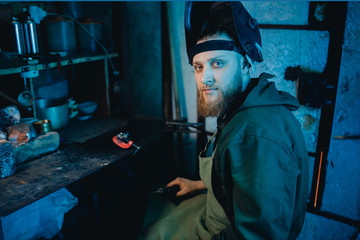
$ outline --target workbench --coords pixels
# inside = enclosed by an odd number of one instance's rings
[[[164,120],[138,116],[130,118],[94,118],[84,121],[72,119],[67,127],[59,130],[61,140],[60,147],[55,151],[30,161],[20,164],[13,175],[0,180],[0,216],[3,217],[36,201],[58,190],[112,165],[131,161],[136,148],[132,147],[127,149],[123,149],[113,143],[112,138],[120,132],[128,132],[132,141],[142,148],[136,154],[141,154],[155,142],[165,139],[171,135],[171,129],[167,128]]]

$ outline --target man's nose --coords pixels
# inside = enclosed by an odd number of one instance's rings
[[[214,81],[214,77],[213,72],[211,68],[204,68],[202,79],[202,83],[206,85],[211,85],[209,86],[213,85]]]

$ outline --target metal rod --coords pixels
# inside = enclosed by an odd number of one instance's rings
[[[15,104],[16,105],[20,105],[15,99],[11,97],[4,93],[5,92],[0,91],[0,96]]]
[[[33,102],[33,112],[34,118],[37,118],[36,103],[35,99],[36,99],[35,97],[33,83],[33,79],[31,78],[29,78],[30,86],[30,90],[32,94],[34,99]]]
[[[110,100],[109,89],[110,83],[108,69],[108,60],[106,57],[104,60],[104,70],[105,84],[106,92],[105,90],[106,102],[106,116],[110,116],[111,112],[110,107]]]
[[[321,172],[322,161],[323,155],[323,151],[321,151],[320,159],[319,168],[317,179],[316,191],[315,193],[314,208],[316,208],[317,204],[318,193],[319,189],[320,176]]]

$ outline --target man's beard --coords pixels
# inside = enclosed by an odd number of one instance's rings
[[[225,106],[224,95],[223,91],[219,89],[219,91],[218,89],[219,94],[218,98],[216,100],[209,103],[206,103],[204,96],[202,91],[198,89],[197,92],[197,105],[198,115],[202,117],[207,117],[212,116],[210,117],[215,117],[219,115],[223,112]]]
[[[202,117],[216,117],[223,113],[225,113],[230,110],[231,106],[233,108],[236,103],[237,99],[243,95],[243,92],[240,87],[239,87],[234,90],[230,92],[225,93],[220,89],[218,88],[219,95],[217,99],[216,100],[209,103],[206,103],[202,91],[198,89],[197,92],[197,103],[198,115]]]

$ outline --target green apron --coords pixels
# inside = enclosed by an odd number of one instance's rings
[[[214,196],[211,186],[212,158],[213,153],[209,156],[205,156],[214,138],[215,134],[207,143],[204,150],[200,153],[199,160],[200,177],[207,188],[207,194],[202,193],[195,196],[182,202],[177,206],[176,206],[168,201],[165,206],[162,206],[163,209],[167,209],[166,213],[158,211],[159,217],[157,221],[142,231],[138,239],[155,240],[176,240],[194,240],[199,239],[203,240],[211,239],[212,235],[218,234],[221,230],[231,225],[223,209]]]
[[[212,145],[216,132],[212,137],[207,143],[204,150],[200,153],[199,158],[200,172],[200,176],[203,182],[207,189],[206,207],[202,209],[202,210],[196,219],[196,224],[198,228],[198,232],[201,239],[211,239],[211,236],[218,234],[224,229],[231,224],[226,215],[223,209],[215,197],[212,188],[211,177],[213,158],[216,148],[213,153],[209,147],[214,145]],[[204,220],[204,223],[200,222]]]

